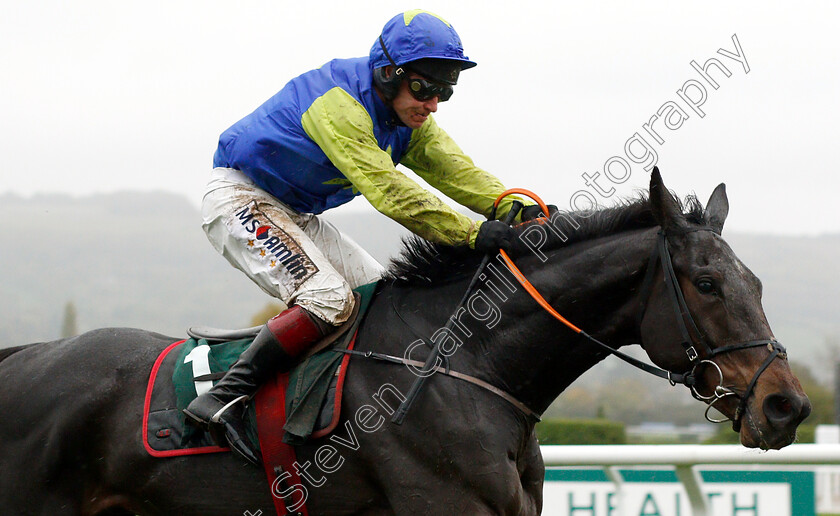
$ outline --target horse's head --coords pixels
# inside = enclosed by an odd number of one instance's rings
[[[704,211],[702,225],[687,221],[675,198],[665,188],[658,170],[654,169],[650,190],[651,209],[665,236],[661,244],[663,254],[670,256],[677,289],[668,283],[668,264],[665,259],[657,259],[654,279],[641,324],[642,342],[651,360],[664,369],[675,372],[694,373],[696,384],[692,392],[731,420],[744,446],[777,449],[794,442],[797,426],[810,414],[810,403],[789,366],[784,349],[775,340],[761,305],[762,286],[760,281],[736,256],[720,235],[728,210],[728,202],[723,184],[715,189]],[[680,293],[684,299],[684,309],[680,309]]]

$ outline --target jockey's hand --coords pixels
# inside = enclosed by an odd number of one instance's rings
[[[488,253],[498,251],[499,249],[510,250],[517,236],[513,228],[503,222],[494,220],[494,221],[484,221],[479,228],[475,241],[475,249],[484,253]]]
[[[542,210],[539,205],[532,205],[523,207],[520,213],[520,218],[522,222],[525,222],[533,220],[539,217],[542,212]],[[547,205],[549,212],[547,215],[549,218],[558,211],[557,206],[553,205]]]

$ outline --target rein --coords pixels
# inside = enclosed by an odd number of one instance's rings
[[[748,341],[713,349],[709,346],[691,315],[676,276],[664,231],[659,231],[656,244],[648,264],[642,290],[644,299],[638,320],[641,321],[645,311],[648,297],[653,286],[656,262],[659,261],[681,335],[681,344],[692,366],[690,370],[680,375],[638,360],[611,347],[585,332],[567,320],[553,308],[522,273],[504,250],[500,250],[500,255],[510,271],[523,287],[540,306],[570,329],[619,358],[643,371],[668,380],[673,385],[680,383],[690,388],[693,397],[709,404],[704,415],[707,420],[714,423],[723,423],[731,419],[715,419],[710,416],[710,410],[721,400],[730,396],[737,396],[740,400],[732,419],[734,431],[740,431],[742,417],[746,413],[748,401],[760,376],[769,366],[775,358],[786,359],[787,355],[784,347],[776,339],[761,339]],[[711,359],[721,354],[765,345],[771,353],[757,370],[743,395],[723,386],[724,380],[721,368]],[[697,368],[707,363],[718,371],[719,382],[711,395],[704,395],[697,391],[696,378]],[[707,358],[701,360],[689,332],[690,326],[699,341]],[[688,231],[715,231],[709,227],[698,227]]]
[[[552,316],[576,333],[627,363],[647,373],[668,380],[671,385],[682,384],[689,388],[693,397],[708,404],[704,416],[711,423],[724,423],[730,418],[714,419],[709,412],[721,400],[734,395],[740,401],[731,419],[734,431],[740,431],[742,420],[747,411],[748,400],[752,395],[759,378],[776,358],[787,360],[786,349],[776,339],[757,339],[711,349],[693,318],[686,302],[675,272],[665,232],[660,230],[646,270],[641,292],[643,299],[638,319],[641,324],[653,286],[657,261],[661,265],[664,281],[671,300],[681,337],[681,344],[691,365],[684,373],[675,373],[634,358],[611,347],[574,325],[553,308],[525,276],[503,249],[498,252],[510,272],[537,303]],[[526,415],[540,421],[539,415],[508,393],[480,379],[450,370],[447,362],[443,368],[435,364],[440,357],[439,343],[434,346],[425,363],[370,351],[342,350],[343,353],[405,365],[420,366],[423,375],[417,377],[406,398],[394,413],[390,421],[400,425],[428,378],[434,371],[460,379],[483,388],[501,397],[513,405]],[[724,376],[719,366],[712,359],[725,353],[766,346],[770,354],[756,371],[743,394],[724,386]],[[697,390],[697,369],[705,364],[717,369],[719,380],[711,395],[704,395]],[[521,193],[535,200],[545,214],[549,214],[548,208],[540,198],[528,190],[512,189],[501,194],[494,204],[490,219],[494,219],[497,206],[504,197],[513,193]],[[484,258],[458,306],[462,306],[477,282],[490,258],[489,254]],[[697,337],[706,358],[700,358],[689,328]],[[719,232],[710,227],[695,227],[685,232],[706,231]],[[512,209],[506,222],[510,223],[516,211]]]
[[[436,370],[435,366],[441,355],[441,345],[438,341],[433,347],[421,369],[421,373],[414,381],[405,399],[399,406],[392,416],[391,422],[400,426],[421,391],[432,371]],[[489,252],[484,257],[456,308],[453,317],[448,318],[443,330],[450,330],[454,324],[455,316],[467,301],[475,286],[483,275],[483,271],[491,259]],[[512,189],[504,192],[494,201],[489,220],[494,220],[498,206],[503,198],[513,193],[522,193],[534,196],[531,192],[521,189]],[[523,206],[520,201],[513,201],[511,208],[505,218],[504,222],[509,225]],[[549,210],[542,204],[545,214]]]

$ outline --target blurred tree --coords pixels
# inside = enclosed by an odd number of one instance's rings
[[[279,302],[270,302],[261,310],[251,318],[251,326],[257,326],[265,324],[268,320],[287,308],[284,305],[278,301]]]
[[[661,420],[656,417],[652,419],[645,413],[645,407],[654,407],[654,414],[660,407],[655,400],[655,394],[650,391],[644,381],[646,379],[638,375],[634,377],[617,378],[602,386],[599,390],[597,396],[601,405],[610,419],[624,422],[628,424],[638,424],[646,420]]]
[[[65,338],[78,335],[77,311],[75,305],[71,300],[65,304],[60,337]]]
[[[562,393],[560,397],[552,404],[546,412],[546,417],[571,418],[592,418],[597,401],[593,392],[585,388],[572,386]]]
[[[545,413],[545,417],[576,418],[605,418],[631,425],[639,424],[646,421],[669,422],[679,425],[686,425],[703,422],[703,405],[692,398],[687,389],[682,386],[671,387],[665,380],[641,374],[637,371],[629,369],[622,369],[611,375],[609,381],[589,385],[571,386],[558,397]]]

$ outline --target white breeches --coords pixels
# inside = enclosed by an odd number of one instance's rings
[[[202,204],[203,228],[213,246],[235,267],[243,272],[268,294],[281,300],[288,306],[297,304],[330,324],[337,325],[345,321],[353,310],[352,288],[378,280],[385,269],[354,241],[340,232],[334,225],[315,215],[298,213],[255,185],[241,171],[225,168],[215,168],[212,173]]]

